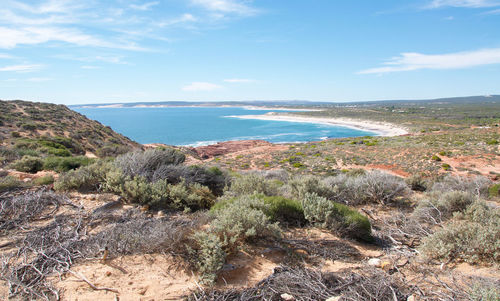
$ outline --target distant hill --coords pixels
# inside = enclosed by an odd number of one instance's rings
[[[115,132],[109,127],[105,126],[74,111],[63,105],[59,105],[16,100],[14,101],[0,101],[0,144],[4,147],[24,147],[43,152],[59,153],[60,154],[69,152],[73,155],[80,155],[90,152],[100,156],[107,156],[126,152],[134,148],[142,148],[139,144],[122,135]]]
[[[478,102],[485,102],[500,103],[500,95],[490,95],[486,96],[479,96],[457,97],[415,100],[386,100],[370,101],[334,102],[323,102],[303,100],[294,100],[272,101],[261,100],[247,101],[228,101],[206,102],[173,101],[153,102],[141,102],[119,103],[88,104],[72,105],[68,107],[82,107],[95,108],[118,107],[153,107],[186,106],[254,106],[277,107],[308,107],[313,106],[324,107],[333,106],[368,105],[393,105],[397,104],[401,105],[430,104],[435,103],[440,104],[445,103],[468,104]]]

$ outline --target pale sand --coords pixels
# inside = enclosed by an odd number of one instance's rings
[[[255,115],[225,116],[230,118],[249,119],[279,121],[298,122],[322,124],[341,126],[360,130],[373,132],[380,136],[399,136],[408,134],[408,131],[404,128],[393,124],[363,120],[344,118],[334,118],[312,117],[288,114],[284,115],[272,112],[261,115]]]

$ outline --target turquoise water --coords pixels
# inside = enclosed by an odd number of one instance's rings
[[[342,127],[329,125],[294,122],[241,119],[226,117],[237,115],[258,115],[270,112],[269,110],[250,110],[240,107],[181,107],[159,108],[95,108],[73,107],[72,109],[87,116],[140,143],[162,143],[170,145],[185,145],[196,146],[212,144],[221,141],[260,139],[275,143],[317,141],[329,138],[352,137],[375,135],[374,133]]]

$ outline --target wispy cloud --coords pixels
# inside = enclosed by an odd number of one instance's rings
[[[99,69],[102,67],[89,65],[85,65],[80,67],[83,69],[91,70],[94,69]]]
[[[224,82],[233,83],[251,83],[256,82],[255,80],[251,79],[242,79],[237,78],[233,79],[227,79],[223,80]]]
[[[403,53],[399,56],[394,58],[383,64],[386,66],[363,70],[357,73],[360,74],[377,74],[395,72],[420,70],[421,69],[458,69],[493,64],[500,64],[500,48],[494,48],[490,49],[484,49],[472,51],[443,54],[431,55],[416,53]]]
[[[32,82],[44,82],[53,80],[52,78],[44,77],[32,77],[34,78],[29,78],[25,81]]]
[[[247,4],[251,1],[227,0],[191,0],[191,3],[212,12],[222,14],[222,16],[225,14],[235,14],[245,16],[255,15],[259,12],[257,9],[250,6]]]
[[[42,68],[44,66],[40,65],[32,64],[33,65],[26,64],[22,64],[24,65],[12,65],[8,66],[0,67],[0,71],[3,72],[17,72],[24,73],[36,71]]]
[[[2,53],[0,53],[0,59],[10,59],[14,58],[13,56],[8,54]]]
[[[181,24],[197,22],[198,20],[198,18],[197,18],[191,14],[187,13],[185,14],[184,14],[179,17],[167,20],[164,20],[156,23],[156,25],[160,27],[164,27]]]
[[[430,8],[453,7],[476,8],[484,8],[491,7],[500,6],[500,1],[496,0],[434,0],[426,7]]]
[[[137,10],[145,11],[149,10],[154,6],[158,5],[160,3],[157,1],[153,1],[155,2],[148,2],[140,5],[132,4],[131,3],[130,8]]]
[[[183,91],[195,92],[198,91],[210,91],[217,90],[222,88],[222,86],[216,84],[205,82],[194,82],[190,84],[183,87],[182,88]]]

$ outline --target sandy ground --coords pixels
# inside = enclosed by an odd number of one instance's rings
[[[374,132],[381,136],[394,136],[405,135],[409,133],[405,128],[397,126],[393,124],[345,118],[332,118],[310,117],[301,116],[289,114],[285,115],[279,115],[273,112],[262,115],[252,115],[230,116],[226,116],[229,117],[243,119],[252,119],[265,120],[280,121],[297,122],[310,123],[334,125],[367,131]]]

